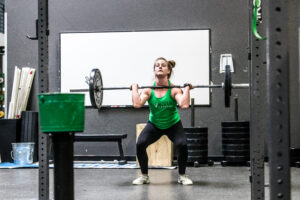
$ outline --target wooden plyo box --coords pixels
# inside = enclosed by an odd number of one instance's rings
[[[148,160],[148,166],[157,167],[167,167],[172,166],[173,156],[173,144],[166,135],[163,135],[159,140],[152,144],[148,146],[147,150]],[[144,123],[142,124],[137,124],[136,127],[136,142],[141,132],[144,128],[146,124]],[[137,161],[137,166],[139,166],[138,159],[136,159]]]

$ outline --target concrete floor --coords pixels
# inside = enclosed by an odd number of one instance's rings
[[[203,167],[195,168],[191,167],[187,169],[187,173],[194,181],[194,186],[184,186],[177,184],[177,169],[173,170],[161,169],[153,169],[149,171],[151,184],[139,186],[135,186],[131,184],[132,180],[140,174],[139,169],[75,169],[75,200],[97,200],[101,199],[106,200],[172,200],[221,200],[250,199],[250,187],[249,176],[250,172],[248,167],[223,167],[216,163],[213,167]],[[33,200],[38,199],[38,169],[0,169],[0,200]],[[300,199],[300,168],[291,168],[292,198],[294,200]],[[50,199],[53,199],[53,181],[52,170],[50,170]],[[268,182],[268,167],[266,167],[266,185]],[[269,199],[268,187],[266,187],[266,200]]]

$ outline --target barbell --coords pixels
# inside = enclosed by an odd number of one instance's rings
[[[101,74],[100,70],[96,68],[95,68],[91,70],[90,77],[88,77],[86,81],[89,85],[89,89],[70,89],[70,92],[89,92],[91,104],[93,105],[91,106],[100,110],[102,105],[103,97],[103,91],[106,90],[129,90],[132,88],[130,87],[103,87],[102,75]],[[225,82],[220,85],[212,85],[214,84],[206,85],[193,85],[194,88],[223,88],[224,92],[224,101],[225,107],[230,107],[230,99],[232,92],[231,94],[232,89],[242,89],[249,88],[249,84],[247,83],[239,83],[233,84],[231,81],[231,75],[230,66],[226,64],[224,76],[224,81]],[[183,88],[186,86],[174,85],[172,86],[141,86],[137,88],[142,89],[149,88],[154,89],[177,88]]]

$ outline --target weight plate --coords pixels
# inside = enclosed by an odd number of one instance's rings
[[[225,67],[225,78],[224,89],[224,93],[225,107],[230,107],[230,103],[231,89],[231,74],[230,67],[231,66],[227,65]]]
[[[187,144],[187,149],[190,150],[207,150],[208,149],[208,145],[206,143],[205,145],[201,145],[195,144],[197,145],[193,144]]]
[[[231,151],[225,150],[223,148],[222,153],[223,151],[224,156],[248,156],[249,158],[250,154],[250,150],[249,149],[247,150],[236,150],[232,151],[231,149]]]
[[[222,132],[227,133],[249,133],[249,127],[222,127]]]
[[[194,156],[207,157],[208,154],[208,150],[188,150],[188,156]]]
[[[250,157],[248,156],[224,156],[224,159],[229,162],[244,162],[249,161]]]
[[[203,133],[186,133],[187,138],[190,139],[206,139],[207,141],[208,136],[206,132],[205,134]]]
[[[290,162],[296,162],[300,161],[300,157],[291,157],[290,160]]]
[[[290,156],[293,157],[300,157],[300,148],[290,148]]]
[[[89,88],[90,100],[93,107],[99,109],[101,108],[103,99],[103,89],[102,91],[103,85],[102,78],[100,70],[95,68],[95,69],[92,70],[90,74],[89,84]]]
[[[222,147],[224,150],[249,150],[250,146],[249,144],[223,144]]]
[[[188,157],[187,161],[190,162],[196,162],[194,161],[203,162],[207,162],[207,157],[197,156],[188,156]]]
[[[207,157],[205,156],[188,156],[187,162],[188,161],[189,162],[202,161],[206,161],[207,159]]]
[[[242,138],[240,139],[245,138],[243,139],[249,138],[249,133],[223,133],[222,136],[222,138],[227,139],[237,139]]]
[[[293,162],[300,161],[300,148],[292,148],[294,147],[290,148],[290,158],[291,162]]]
[[[206,144],[208,143],[208,140],[206,139],[201,140],[203,139],[199,140],[200,139],[187,139],[187,144],[198,144],[200,145],[203,144],[201,145]]]
[[[232,139],[222,138],[223,145],[224,144],[249,144],[249,138]]]
[[[243,121],[239,122],[235,121],[230,121],[228,122],[221,122],[221,126],[224,127],[249,127],[249,121]]]
[[[206,133],[207,135],[208,129],[207,127],[190,127],[188,128],[184,128],[184,131],[187,133],[201,133],[199,134],[203,133]]]

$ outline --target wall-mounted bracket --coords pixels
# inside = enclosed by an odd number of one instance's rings
[[[31,40],[38,40],[38,19],[35,20],[36,30],[36,36],[29,36],[27,33],[26,37]]]

